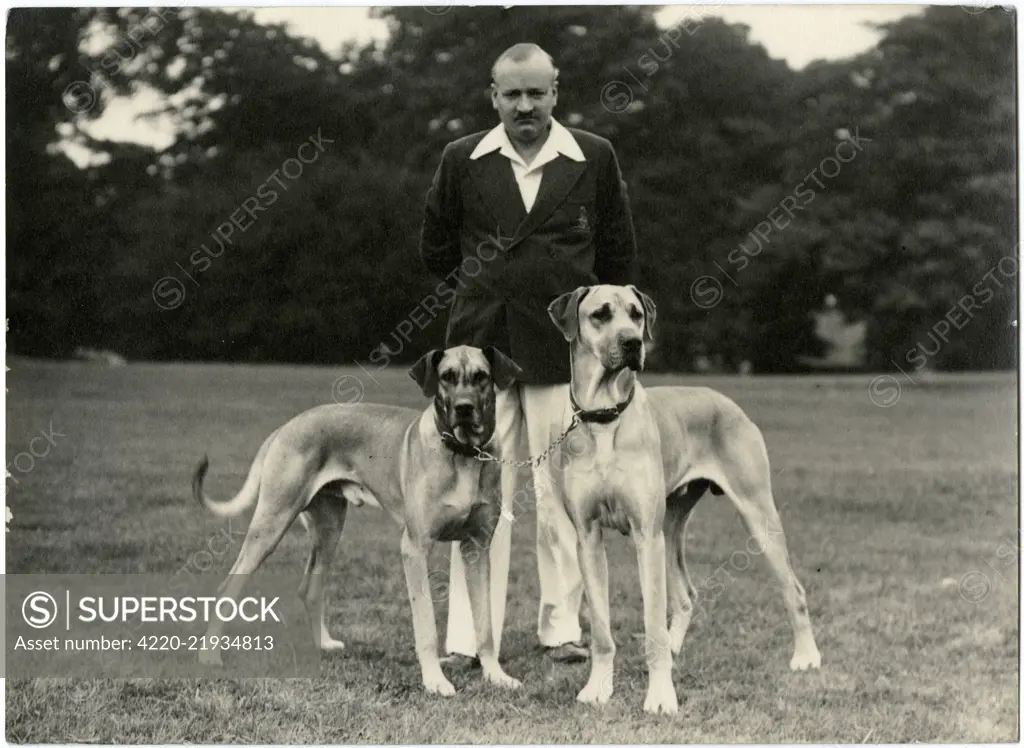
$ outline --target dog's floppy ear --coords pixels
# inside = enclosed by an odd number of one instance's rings
[[[512,360],[495,347],[487,345],[483,350],[484,355],[490,365],[491,377],[498,389],[504,390],[508,388],[523,375],[522,369]]]
[[[437,394],[438,386],[438,379],[437,368],[444,354],[442,350],[433,349],[420,358],[409,371],[409,375],[417,382],[425,396],[432,397]]]
[[[653,331],[656,319],[656,306],[652,299],[647,295],[639,290],[634,285],[629,285],[628,288],[633,291],[640,301],[645,311],[645,322],[644,335],[649,340],[653,340]]]
[[[566,340],[570,342],[578,336],[579,329],[578,316],[578,306],[589,290],[589,287],[580,286],[571,292],[560,295],[548,306],[548,313],[554,324],[562,333]]]

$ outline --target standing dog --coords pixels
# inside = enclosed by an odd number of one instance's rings
[[[643,600],[649,682],[644,711],[674,713],[678,702],[671,676],[672,654],[679,654],[691,618],[694,592],[685,567],[683,548],[685,525],[692,509],[707,489],[729,497],[764,554],[783,593],[796,641],[790,667],[797,670],[820,667],[820,657],[808,617],[805,592],[790,566],[784,534],[772,494],[767,450],[759,429],[730,398],[704,387],[654,387],[646,391],[636,379],[645,359],[644,339],[651,340],[657,310],[652,300],[632,286],[583,286],[554,300],[548,314],[570,344],[572,378],[563,423],[567,426],[574,415],[589,438],[589,452],[571,460],[561,472],[552,470],[553,484],[577,530],[579,565],[592,613],[592,668],[589,680],[577,698],[581,701],[603,703],[611,697],[615,646],[610,631],[607,567],[601,528],[613,528],[632,536],[636,547]],[[667,607],[671,608],[671,626],[666,626]]]
[[[409,372],[434,403],[425,412],[378,404],[326,405],[305,411],[272,433],[261,446],[242,489],[229,503],[209,502],[201,488],[209,463],[204,456],[193,477],[193,493],[202,504],[219,516],[235,516],[256,501],[256,508],[236,563],[217,594],[238,601],[245,581],[271,553],[297,517],[301,518],[314,544],[299,591],[312,621],[314,638],[322,650],[341,650],[344,645],[330,636],[324,620],[323,575],[333,558],[344,524],[348,504],[382,507],[402,526],[401,551],[412,611],[416,650],[426,691],[448,696],[456,692],[439,665],[435,617],[428,579],[428,555],[435,541],[459,541],[466,567],[469,594],[484,679],[497,685],[514,688],[521,682],[507,675],[498,663],[490,618],[489,544],[500,515],[499,464],[475,459],[477,447],[493,452],[496,389],[507,389],[522,371],[497,349],[461,346],[424,355]],[[202,650],[200,660],[210,664],[220,664],[219,650]],[[206,636],[219,636],[222,624],[214,617]]]

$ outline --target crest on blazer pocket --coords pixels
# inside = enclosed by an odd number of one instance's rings
[[[585,206],[580,206],[579,214],[574,228],[579,231],[590,231],[590,226],[589,217]]]

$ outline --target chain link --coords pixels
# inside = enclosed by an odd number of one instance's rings
[[[518,467],[538,467],[554,450],[559,445],[567,438],[570,432],[576,428],[579,424],[578,412],[574,412],[570,425],[566,429],[546,450],[536,457],[531,457],[526,460],[515,461],[511,460],[504,460],[493,455],[477,447],[475,448],[477,453],[474,457],[478,460],[486,462],[496,462],[504,465]]]

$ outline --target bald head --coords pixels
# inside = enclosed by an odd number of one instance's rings
[[[494,63],[491,70],[492,81],[496,81],[501,71],[511,65],[523,63],[535,69],[546,69],[550,71],[553,81],[557,80],[558,70],[555,66],[552,57],[538,45],[533,43],[520,43],[514,45],[503,52]]]

